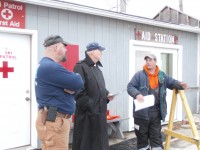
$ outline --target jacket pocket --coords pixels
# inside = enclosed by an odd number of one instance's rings
[[[148,95],[149,88],[146,86],[141,86],[140,85],[139,90],[143,96]]]

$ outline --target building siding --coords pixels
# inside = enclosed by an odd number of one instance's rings
[[[114,19],[99,16],[91,15],[65,10],[59,10],[54,8],[50,8],[28,4],[26,4],[26,29],[38,30],[38,61],[43,57],[43,42],[47,35],[52,34],[58,34],[62,36],[65,40],[73,44],[79,45],[79,49],[80,59],[83,59],[85,54],[85,47],[88,42],[96,41],[105,46],[107,50],[103,52],[102,63],[104,67],[102,69],[105,79],[108,90],[114,93],[121,90],[125,89],[129,81],[129,40],[134,40],[134,29],[137,28],[138,29],[156,32],[168,34],[176,34],[179,38],[179,44],[183,46],[183,81],[188,81],[190,85],[196,86],[197,82],[197,53],[198,55],[197,46],[197,34],[158,27],[151,26]],[[119,115],[122,117],[128,117],[128,95],[126,91],[121,94],[114,100],[108,104],[108,109],[110,109],[112,115]],[[192,112],[196,112],[196,105],[195,101],[189,100],[191,107]],[[127,130],[128,126],[128,122],[124,121],[122,125],[123,130]],[[188,93],[190,98],[195,99],[197,95]]]

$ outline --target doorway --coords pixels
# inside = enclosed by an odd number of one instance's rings
[[[0,144],[1,149],[8,149],[17,147],[30,146],[37,146],[37,136],[34,132],[35,128],[33,121],[33,119],[35,123],[36,116],[32,115],[36,113],[37,105],[35,104],[34,85],[34,75],[31,74],[35,70],[37,62],[37,53],[36,49],[37,41],[36,43],[37,36],[37,32],[28,30],[18,29],[1,28],[0,31],[0,68],[0,85],[1,93],[0,97],[1,101],[0,117],[2,120],[0,130],[1,135],[0,136],[1,141]]]

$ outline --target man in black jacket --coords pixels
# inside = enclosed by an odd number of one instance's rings
[[[104,78],[102,72],[99,67],[103,67],[100,61],[102,55],[102,51],[106,49],[98,44],[98,43],[94,42],[87,45],[85,55],[86,55],[85,59],[79,62],[75,65],[74,72],[78,73],[82,76],[84,83],[84,87],[77,93],[76,98],[76,107],[74,127],[73,143],[72,150],[109,150],[108,139],[106,114],[107,108],[107,103],[114,98],[111,96],[105,86]]]
[[[163,150],[163,147],[161,137],[161,120],[163,120],[164,122],[167,113],[166,92],[167,87],[168,88],[172,90],[173,89],[186,89],[187,85],[184,83],[176,80],[170,77],[160,70],[156,64],[157,60],[156,56],[154,54],[150,54],[143,57],[146,61],[146,63],[141,71],[137,72],[133,77],[129,83],[127,87],[127,91],[131,97],[138,100],[139,102],[143,102],[145,96],[153,94],[155,98],[155,102],[154,106],[136,111],[135,112],[135,107],[133,113],[134,121],[135,133],[137,137],[137,146],[139,150],[149,150],[151,146],[151,150]]]

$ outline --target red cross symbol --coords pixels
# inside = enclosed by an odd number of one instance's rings
[[[14,68],[12,67],[8,67],[8,62],[4,61],[3,62],[3,67],[0,67],[0,72],[4,73],[3,74],[3,78],[8,78],[8,72],[14,72]]]
[[[178,37],[176,35],[174,38],[175,44],[178,44]]]
[[[140,31],[136,31],[135,36],[136,34],[136,39],[141,39],[141,32]]]
[[[1,14],[4,19],[8,20],[12,19],[13,15],[12,11],[9,9],[3,9]]]

